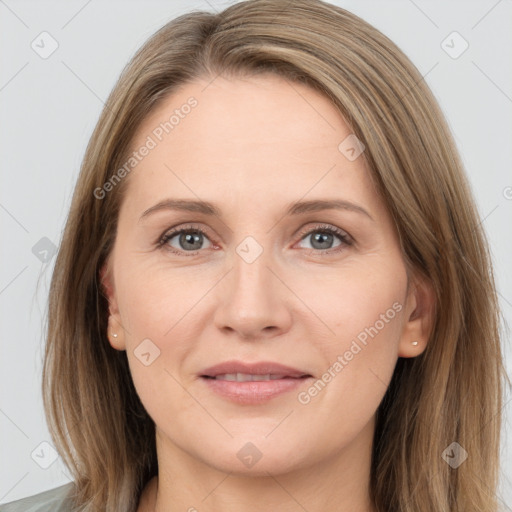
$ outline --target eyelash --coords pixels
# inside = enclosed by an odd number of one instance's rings
[[[336,253],[348,246],[353,245],[353,239],[343,230],[327,224],[321,224],[311,228],[301,230],[299,234],[301,241],[309,235],[317,232],[333,234],[339,238],[341,242],[339,246],[329,249],[306,249],[308,254],[321,255],[327,255]],[[188,225],[165,233],[157,243],[157,248],[163,250],[168,251],[174,254],[187,257],[192,256],[196,256],[200,251],[191,252],[189,251],[180,251],[168,245],[167,242],[179,234],[184,233],[200,233],[211,241],[208,237],[205,231],[193,225]]]

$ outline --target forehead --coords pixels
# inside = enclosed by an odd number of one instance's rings
[[[235,139],[238,146],[252,147],[258,143],[288,146],[307,143],[309,147],[334,147],[341,132],[349,134],[350,130],[330,100],[318,92],[302,84],[293,83],[280,77],[268,74],[254,77],[230,79],[218,77],[211,81],[204,79],[185,84],[177,91],[165,97],[140,126],[135,141],[135,146],[141,143],[146,135],[153,133],[157,139],[159,126],[164,130],[161,142],[174,143],[175,150],[180,150],[179,143],[183,138],[187,138],[187,147],[207,148],[211,146],[231,146]],[[167,126],[167,131],[163,125],[170,121],[171,127]],[[190,108],[189,103],[196,103]]]
[[[363,158],[349,160],[340,149],[340,144],[353,134],[330,100],[318,92],[304,85],[290,82],[277,76],[263,75],[248,78],[227,79],[222,77],[200,80],[186,84],[177,91],[167,96],[144,121],[139,128],[132,144],[133,151],[146,145],[152,146],[130,175],[131,184],[127,192],[144,204],[155,200],[155,194],[174,193],[178,196],[208,196],[213,191],[225,201],[231,198],[242,204],[248,201],[265,200],[278,194],[291,203],[315,188],[315,192],[332,192],[341,185],[348,194],[355,194],[357,189],[368,189],[369,182]]]

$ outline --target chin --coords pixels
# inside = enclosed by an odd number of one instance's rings
[[[266,477],[279,474],[287,473],[309,466],[305,457],[306,451],[303,442],[288,437],[289,444],[284,444],[281,438],[274,441],[263,436],[251,436],[245,433],[242,439],[236,437],[223,446],[217,445],[215,452],[209,451],[207,457],[201,457],[206,464],[222,472],[243,476]]]

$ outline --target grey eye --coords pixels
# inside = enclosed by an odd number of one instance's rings
[[[310,233],[303,238],[301,242],[307,240],[311,240],[310,247],[305,247],[308,248],[322,250],[330,249],[335,247],[341,245],[341,241],[339,235],[320,230],[315,230]],[[333,245],[334,240],[338,238],[338,243],[335,245]]]
[[[196,251],[206,247],[201,247],[206,240],[210,243],[207,237],[201,232],[197,230],[192,231],[190,230],[186,231],[181,229],[181,231],[171,234],[166,237],[166,243],[179,250],[188,251]],[[177,239],[177,245],[171,241]]]

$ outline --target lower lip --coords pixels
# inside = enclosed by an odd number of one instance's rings
[[[218,394],[235,402],[242,404],[256,404],[265,402],[281,394],[295,390],[305,382],[310,380],[312,377],[296,378],[286,378],[264,381],[248,381],[244,382],[220,380],[211,378],[201,377],[202,379],[211,390]]]

